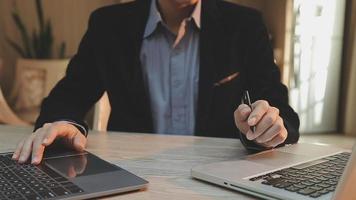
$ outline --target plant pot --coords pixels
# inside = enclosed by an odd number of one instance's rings
[[[10,98],[14,104],[14,108],[21,117],[27,121],[33,123],[39,115],[40,107],[42,101],[44,97],[48,96],[49,92],[51,91],[58,81],[64,77],[66,69],[70,59],[52,60],[22,59],[18,59],[16,66],[16,71],[15,84]]]

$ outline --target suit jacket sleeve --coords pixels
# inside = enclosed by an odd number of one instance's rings
[[[267,100],[271,106],[277,107],[280,111],[280,115],[288,132],[288,136],[284,143],[279,146],[298,142],[299,136],[299,120],[298,116],[288,104],[288,91],[286,86],[281,83],[280,78],[280,72],[274,61],[273,50],[270,44],[267,30],[259,13],[255,18],[252,18],[249,24],[253,25],[249,30],[249,45],[247,48],[245,65],[246,63],[247,84],[247,88],[250,92],[251,98],[252,101],[261,100]],[[241,140],[247,149],[256,150],[263,150],[264,148],[249,140],[242,134],[240,133]]]
[[[97,52],[95,43],[99,40],[97,30],[99,30],[96,22],[95,11],[91,16],[89,22],[88,29],[81,41],[79,48],[75,56],[71,60],[68,66],[65,77],[56,85],[47,98],[42,102],[40,115],[37,120],[35,126],[35,130],[43,126],[43,124],[61,120],[67,120],[79,124],[87,129],[87,127],[83,119],[88,111],[103,94],[104,90],[103,81],[100,74],[99,66],[96,59]]]

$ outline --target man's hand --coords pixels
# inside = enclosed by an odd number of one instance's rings
[[[283,119],[279,115],[279,109],[276,108],[269,105],[267,101],[261,100],[252,103],[252,113],[249,106],[245,104],[241,104],[237,109],[234,114],[235,120],[236,125],[242,133],[246,136],[248,140],[252,140],[256,143],[265,147],[274,147],[282,143],[286,140],[288,133],[284,126]],[[252,126],[256,126],[256,131],[252,132],[250,128]]]
[[[59,121],[57,122],[44,124],[42,128],[37,129],[37,131],[33,133],[29,136],[21,141],[17,146],[12,158],[20,163],[24,163],[28,160],[31,154],[32,159],[31,164],[39,164],[42,159],[45,147],[49,146],[57,138],[63,138],[64,142],[70,147],[78,151],[82,151],[85,149],[87,140],[86,138],[75,126],[64,121]]]

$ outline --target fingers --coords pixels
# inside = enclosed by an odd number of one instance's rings
[[[20,163],[25,163],[28,159],[32,151],[33,140],[35,136],[34,134],[30,134],[32,135],[25,140],[27,141],[25,141],[20,154],[18,161]]]
[[[84,150],[86,146],[87,138],[82,134],[78,131],[78,132],[72,140],[74,142],[72,142],[74,149],[78,151],[82,151]]]
[[[245,104],[241,104],[236,110],[234,114],[236,122],[245,122],[247,118],[251,112],[251,110],[249,106]]]
[[[261,120],[264,115],[268,110],[269,109],[269,105],[267,101],[263,100],[258,100],[252,104],[252,111],[248,119],[248,122],[249,126],[255,126]]]
[[[26,140],[27,139],[23,139],[17,146],[15,151],[14,152],[13,156],[12,157],[13,160],[18,160],[20,156],[20,154],[22,150],[22,148]]]
[[[264,146],[269,147],[275,147],[279,145],[280,144],[281,144],[286,140],[287,136],[287,132],[288,131],[284,130],[282,132],[278,134],[271,140],[265,143],[263,143]]]
[[[42,144],[42,137],[40,137],[39,134],[36,138],[35,137],[33,141],[32,152],[32,159],[31,163],[34,164],[39,164],[43,156],[44,148],[44,146]],[[43,136],[43,133],[42,134]]]
[[[256,126],[256,131],[253,133],[251,132],[246,135],[249,140],[253,140],[259,137],[263,134],[271,127],[276,123],[277,118],[279,118],[279,111],[278,109],[273,107],[269,107],[267,111],[262,117],[259,121]]]
[[[36,137],[34,138],[32,150],[32,159],[31,163],[34,164],[38,164],[41,162],[43,155],[45,147],[42,143],[43,139],[44,136],[50,126],[50,124],[45,124],[42,129],[38,129],[35,134],[36,134]]]
[[[288,133],[284,126],[283,119],[279,115],[279,111],[277,108],[270,106],[268,102],[264,100],[260,100],[252,103],[252,111],[247,105],[243,104],[238,107],[234,114],[236,126],[246,135],[247,139],[252,140],[261,145],[267,147],[274,147],[282,143],[287,139]],[[252,126],[256,126],[256,131],[254,132],[249,128]]]
[[[80,133],[78,129],[74,126],[65,122],[57,122],[53,123],[46,124],[41,128],[39,128],[36,132],[32,134],[27,138],[21,141],[17,146],[15,151],[13,155],[13,159],[18,161],[20,163],[25,163],[32,154],[32,164],[39,164],[42,159],[45,147],[51,144],[58,137],[65,137],[67,141],[72,141],[71,146],[75,149],[80,151],[84,150],[86,144],[86,140],[85,136]]]
[[[248,105],[242,104],[238,107],[234,113],[235,123],[242,133],[246,135],[247,139],[252,140],[261,145],[267,147],[274,147],[282,143],[286,140],[288,133],[284,126],[283,119],[279,115],[279,111],[276,107],[271,107],[267,101],[263,100],[259,100],[252,104],[252,112]],[[250,128],[252,126],[256,126],[256,131],[252,132]]]
[[[35,157],[35,155],[39,155],[39,157],[42,157],[43,151],[40,142],[38,142],[43,135],[46,125],[44,125],[44,127],[39,129],[34,133],[33,133],[27,138],[21,141],[18,145],[14,153],[13,158],[14,160],[18,160],[19,163],[23,163],[26,162],[31,154],[32,152],[32,157]],[[38,162],[37,162],[35,163],[40,163]]]
[[[234,115],[235,123],[238,128],[239,128],[242,133],[246,134],[249,129],[249,126],[246,121],[251,112],[251,110],[249,106],[245,104],[242,104],[235,110]]]
[[[284,128],[283,125],[283,120],[280,118],[278,118],[276,123],[260,136],[255,139],[256,142],[259,143],[265,143],[270,141],[277,135],[281,133]]]
[[[47,146],[53,143],[54,140],[58,137],[66,137],[73,138],[77,132],[78,131],[74,126],[63,121],[59,122],[55,122],[48,130],[44,136],[42,143],[45,146]]]

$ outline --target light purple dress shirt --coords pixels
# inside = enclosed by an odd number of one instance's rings
[[[191,135],[194,133],[197,104],[199,73],[199,41],[201,1],[198,2],[193,11],[191,17],[187,18],[182,22],[177,35],[170,31],[162,18],[157,6],[156,0],[152,0],[149,17],[146,25],[140,57],[143,70],[143,74],[149,95],[151,104],[154,129],[155,133],[166,134]]]

